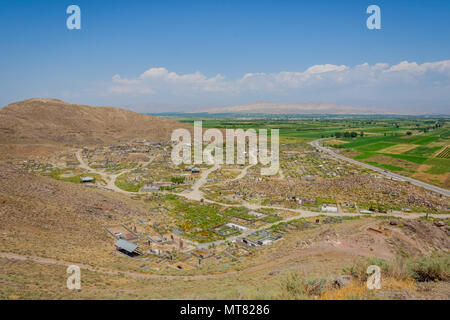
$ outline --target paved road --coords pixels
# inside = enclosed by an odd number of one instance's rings
[[[331,150],[320,145],[320,142],[324,139],[318,139],[309,143],[317,149],[330,155],[335,158],[339,159],[361,166],[372,170],[380,173],[388,177],[405,181],[407,181],[415,185],[422,187],[426,189],[446,196],[450,196],[450,191],[415,179],[397,174],[362,162],[357,161],[353,159],[338,154]]]

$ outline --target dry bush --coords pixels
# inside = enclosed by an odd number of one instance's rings
[[[418,258],[410,264],[409,269],[409,273],[411,277],[417,281],[421,282],[430,281],[450,281],[450,257],[447,253],[447,255],[433,255],[428,257],[424,257]]]
[[[365,284],[358,281],[352,281],[348,286],[341,288],[333,288],[330,290],[324,292],[319,298],[321,300],[348,300],[361,299],[366,295],[368,290]]]
[[[434,254],[429,256],[404,258],[406,257],[399,257],[392,261],[388,261],[377,258],[371,258],[343,268],[343,272],[362,282],[366,281],[368,276],[366,272],[368,265],[376,265],[381,268],[382,276],[386,278],[390,278],[400,280],[404,280],[413,279],[420,282],[431,281],[450,281],[450,255],[446,254]]]
[[[299,277],[298,273],[290,272],[282,279],[280,284],[281,290],[281,299],[308,299],[314,297],[319,296],[328,289],[330,288],[330,283],[326,279],[314,278],[307,279]]]

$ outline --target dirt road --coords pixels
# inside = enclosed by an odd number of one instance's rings
[[[134,169],[126,169],[120,172],[115,174],[111,174],[107,173],[102,170],[98,170],[89,166],[84,160],[81,154],[81,149],[75,153],[76,157],[79,162],[78,167],[86,170],[92,173],[100,175],[107,184],[105,187],[113,191],[126,194],[133,194],[133,192],[129,192],[122,189],[116,186],[115,182],[118,177],[124,174],[133,170]],[[148,162],[144,162],[138,163],[141,165],[146,165],[152,162],[154,158],[151,158]]]
[[[110,269],[72,262],[36,256],[28,256],[5,252],[0,252],[0,259],[7,259],[21,261],[27,261],[40,264],[61,266],[63,267],[67,267],[71,265],[76,265],[82,269],[105,274],[116,275],[124,275],[131,278],[150,279],[184,280],[188,281],[192,280],[215,279],[229,277],[229,276],[245,274],[272,268],[296,258],[322,254],[331,250],[345,251],[345,248],[336,248],[325,241],[323,242],[318,242],[315,246],[294,251],[287,255],[253,266],[237,271],[231,271],[223,273],[213,274],[208,274],[192,275],[188,276],[184,275],[166,275],[142,273]],[[366,225],[372,224],[374,222],[371,222]],[[358,231],[359,233],[364,231]]]

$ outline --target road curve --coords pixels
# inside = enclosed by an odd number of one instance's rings
[[[377,167],[346,157],[336,153],[330,149],[324,147],[320,145],[320,142],[325,139],[318,139],[309,143],[318,150],[326,153],[335,158],[346,161],[365,168],[370,169],[391,178],[397,179],[410,182],[410,183],[445,196],[450,196],[450,191],[415,179],[397,174],[387,170],[381,169]]]

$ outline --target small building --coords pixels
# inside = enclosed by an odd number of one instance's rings
[[[338,209],[336,205],[330,204],[323,204],[321,208],[321,211],[324,212],[337,213],[338,211]]]
[[[241,240],[243,243],[244,244],[250,247],[255,247],[260,245],[256,242],[258,241],[254,241],[248,238],[242,238]]]
[[[303,200],[295,196],[289,196],[291,197],[287,197],[286,200],[286,201],[299,202],[297,203],[301,205],[303,202]]]
[[[94,181],[95,179],[95,178],[88,176],[84,177],[81,177],[81,182],[84,183],[89,183]]]
[[[120,239],[115,242],[115,245],[118,251],[119,251],[130,256],[136,256],[141,254],[140,246],[136,244],[123,239]]]
[[[194,174],[199,174],[200,172],[200,168],[196,167],[192,168],[192,169],[191,173]]]
[[[248,246],[254,247],[257,246],[264,246],[272,243],[283,238],[281,237],[283,236],[275,234],[266,230],[260,230],[254,232],[247,237],[243,238],[242,237],[242,242]]]

